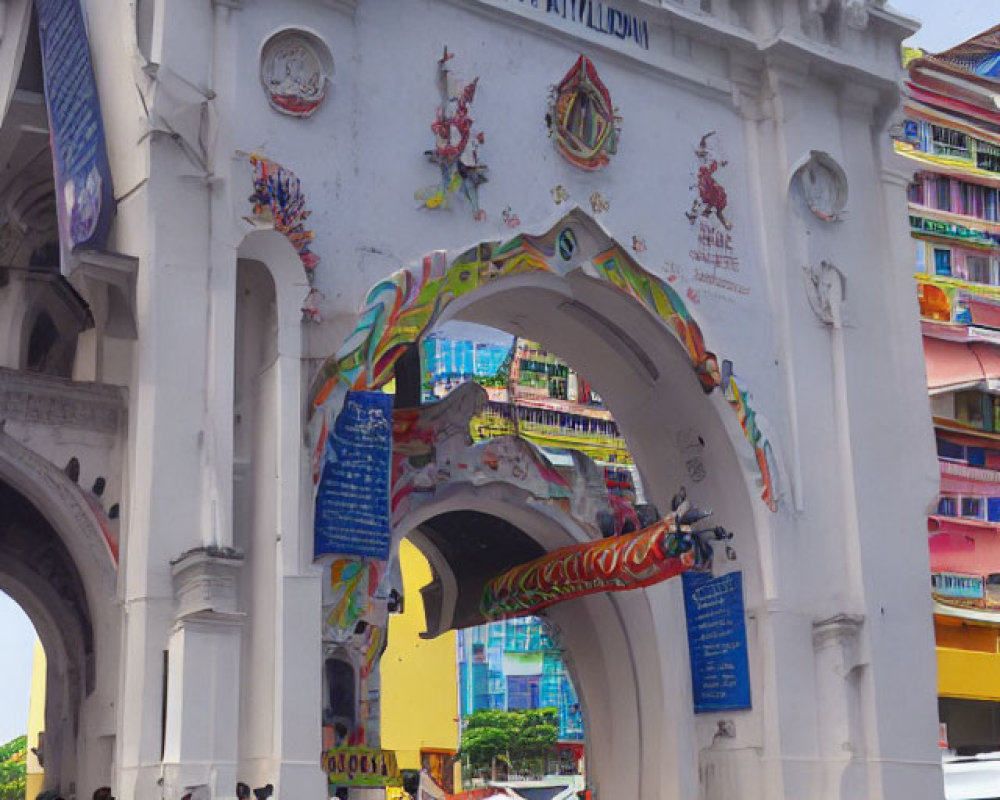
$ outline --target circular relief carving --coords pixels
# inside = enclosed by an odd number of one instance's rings
[[[325,98],[328,82],[333,70],[332,58],[325,44],[316,36],[303,30],[290,29],[279,32],[268,39],[262,49],[260,63],[260,75],[262,84],[272,107],[279,112],[296,117],[307,117],[313,114]]]
[[[793,178],[793,184],[800,193],[807,208],[818,218],[824,221],[832,221],[838,219],[846,206],[847,196],[847,183],[845,173],[836,161],[825,153],[818,151],[811,151],[809,159],[797,170]]]

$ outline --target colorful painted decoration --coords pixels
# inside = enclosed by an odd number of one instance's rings
[[[725,215],[725,210],[728,204],[728,197],[725,188],[720,184],[715,176],[718,170],[728,165],[728,161],[719,159],[712,149],[710,140],[717,132],[711,131],[701,137],[699,144],[694,151],[699,163],[696,182],[691,188],[697,191],[690,210],[685,215],[693,225],[700,217],[708,218],[714,215],[727,231],[732,227]]]
[[[262,48],[260,64],[260,79],[272,107],[281,113],[297,117],[309,117],[316,111],[326,96],[329,75],[332,70],[332,60],[326,46],[315,36],[307,32],[293,29],[281,31],[270,38]]]
[[[777,510],[777,472],[773,450],[756,423],[749,394],[730,370],[725,381],[717,357],[706,348],[701,329],[691,316],[681,296],[665,281],[644,269],[580,210],[574,209],[546,233],[539,236],[520,234],[504,243],[484,242],[449,262],[442,250],[425,257],[420,271],[401,270],[377,284],[369,293],[357,327],[341,349],[325,362],[313,384],[310,397],[315,408],[332,402],[317,424],[326,426],[329,413],[337,414],[346,389],[377,389],[392,379],[394,364],[409,345],[417,341],[431,329],[449,303],[490,283],[522,273],[537,272],[566,275],[578,269],[617,288],[659,319],[682,345],[706,394],[721,386],[755,454],[763,489],[762,498],[770,510]],[[576,228],[584,229],[608,245],[603,251],[581,254]],[[323,453],[321,440],[315,465],[318,470]]]
[[[559,84],[552,89],[546,121],[551,136],[559,153],[575,166],[586,171],[600,170],[609,163],[611,155],[616,152],[621,123],[608,91],[599,77],[593,63],[582,54]]]
[[[441,182],[417,191],[414,197],[421,205],[430,209],[449,208],[450,196],[460,190],[472,207],[476,220],[485,220],[485,213],[479,208],[478,187],[487,181],[486,174],[488,167],[479,160],[479,147],[485,140],[483,132],[473,133],[474,120],[469,115],[469,107],[474,99],[478,83],[478,77],[467,83],[453,79],[448,63],[454,56],[445,48],[442,58],[438,61],[441,96],[442,101],[437,110],[436,118],[430,127],[436,138],[435,148],[424,152],[428,159],[439,166],[441,173]]]
[[[251,216],[247,219],[253,224],[270,227],[287,238],[295,249],[302,264],[310,287],[314,284],[315,270],[321,259],[309,249],[315,233],[305,227],[305,221],[312,212],[306,208],[306,199],[299,180],[292,171],[258,153],[237,153],[248,160],[253,170],[253,193],[249,199],[252,206]],[[315,322],[322,322],[317,303],[322,295],[312,287],[302,307],[303,318]]]
[[[706,538],[729,539],[732,535],[720,527],[696,532],[691,528],[710,514],[691,507],[682,491],[675,500],[675,508],[670,515],[648,527],[634,533],[560,548],[527,563],[513,567],[489,581],[484,588],[480,609],[487,619],[494,620],[531,615],[553,604],[596,593],[631,590],[658,583],[692,569],[711,571],[712,549]]]

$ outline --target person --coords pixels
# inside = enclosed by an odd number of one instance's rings
[[[111,793],[111,788],[107,786],[103,786],[93,791],[92,800],[115,800]]]

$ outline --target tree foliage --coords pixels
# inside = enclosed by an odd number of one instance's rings
[[[0,800],[24,800],[26,788],[26,772],[27,740],[26,736],[20,736],[0,746]]]
[[[522,773],[543,772],[545,760],[554,750],[558,737],[557,711],[553,708],[508,711],[488,710],[477,711],[466,718],[461,740],[461,752],[475,772],[492,769],[495,762],[503,763],[512,769]]]

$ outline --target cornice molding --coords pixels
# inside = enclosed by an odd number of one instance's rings
[[[359,4],[359,0],[322,0],[322,3],[327,6],[341,11],[349,15],[353,16]]]
[[[125,388],[112,385],[74,381],[43,374],[0,368],[0,421],[7,420],[39,425],[62,426],[116,435],[122,431],[126,414]]]

